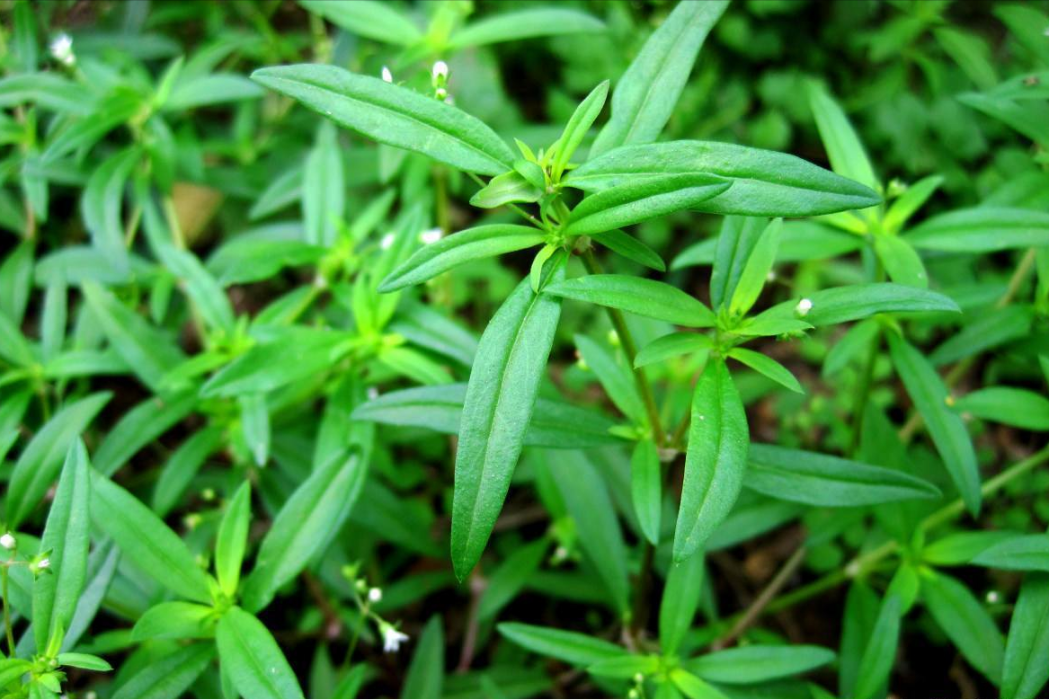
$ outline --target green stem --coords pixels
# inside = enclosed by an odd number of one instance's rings
[[[3,617],[6,636],[9,652],[9,657],[14,659],[16,647],[13,636],[13,632],[10,614],[9,598],[8,571],[8,563],[3,563],[0,567],[0,588],[2,588],[3,608]]]
[[[860,376],[860,383],[853,408],[853,422],[848,453],[854,458],[859,447],[862,430],[863,419],[873,383],[875,367],[880,346],[881,332],[880,327],[872,339],[870,345],[863,369]]]
[[[660,446],[665,446],[666,437],[662,425],[658,409],[644,369],[633,366],[638,350],[621,310],[610,307],[606,307],[608,314],[622,346],[628,362],[632,370],[636,385],[642,398],[651,427],[654,441]],[[593,252],[592,248],[588,248],[582,256],[585,267],[590,274],[602,274],[602,269]]]

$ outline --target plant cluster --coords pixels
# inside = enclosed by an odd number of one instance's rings
[[[662,3],[275,0],[257,3],[37,3],[5,2],[0,38],[0,226],[9,245],[0,262],[0,567],[4,631],[0,697],[203,697],[529,697],[556,694],[644,697],[884,697],[891,692],[1037,697],[1049,679],[1049,397],[1049,158],[1049,7],[1030,2],[969,9],[941,1],[820,4],[778,0],[684,0]],[[905,650],[937,657],[919,683]],[[827,29],[798,40],[814,15],[827,18]]]

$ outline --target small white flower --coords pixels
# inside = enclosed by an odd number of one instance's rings
[[[393,83],[393,78],[392,73],[387,66],[383,66],[381,73],[382,80],[388,83]]]
[[[435,95],[438,100],[445,100],[449,97],[447,90],[442,87],[436,89]]]
[[[388,233],[384,235],[380,242],[380,248],[384,250],[389,249],[393,244],[395,240],[395,237],[393,233]]]
[[[71,37],[65,33],[61,33],[52,40],[49,46],[50,53],[55,59],[64,65],[69,66],[75,64],[75,56],[72,49],[73,41]]]
[[[397,652],[401,644],[409,639],[409,636],[399,631],[387,623],[383,623],[381,629],[383,640],[383,649],[385,653]]]
[[[379,587],[374,587],[369,590],[367,595],[368,599],[371,603],[379,603],[382,599],[382,591]]]
[[[813,302],[807,298],[802,298],[795,307],[795,312],[798,316],[803,317],[809,313],[813,307]]]
[[[50,566],[50,558],[46,557],[42,559],[37,563],[37,570],[47,570]]]
[[[770,270],[767,274],[766,278],[766,282],[772,282],[776,280],[776,273],[772,270]]]
[[[16,547],[16,540],[14,536],[9,532],[8,532],[1,536],[0,537],[0,544],[4,549],[11,550]]]
[[[439,241],[443,235],[442,228],[436,227],[423,231],[419,236],[419,240],[424,244],[428,245]]]
[[[435,83],[446,80],[449,74],[449,68],[446,62],[439,60],[433,65],[432,72],[432,78]]]
[[[993,605],[999,603],[1001,599],[1000,594],[994,590],[990,590],[986,595],[986,599],[987,603]]]
[[[370,400],[374,400],[378,398],[380,394],[377,387],[372,386],[368,388],[367,395]]]

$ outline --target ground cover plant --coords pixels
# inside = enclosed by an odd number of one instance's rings
[[[338,2],[35,2],[0,2],[0,580],[3,608],[0,696],[47,697],[1039,697],[1049,679],[1049,172],[1049,3],[710,1],[648,2]]]

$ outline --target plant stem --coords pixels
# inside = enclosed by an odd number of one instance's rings
[[[714,642],[710,647],[715,651],[725,648],[746,631],[758,618],[803,562],[808,550],[803,544],[796,550],[766,587],[744,612],[728,633]]]
[[[665,446],[666,438],[662,425],[655,399],[643,368],[634,367],[634,363],[637,353],[636,345],[621,310],[610,307],[606,308],[613,326],[618,336],[629,364],[632,370],[636,385],[642,398],[650,424],[654,440],[658,446]],[[592,248],[588,248],[582,256],[585,267],[590,274],[602,274],[602,269],[593,252]]]
[[[2,592],[3,604],[3,617],[7,643],[9,651],[8,657],[14,658],[16,649],[13,637],[12,625],[10,615],[9,594],[8,575],[8,563],[2,563],[0,569],[0,592]]]
[[[880,327],[872,339],[860,378],[860,383],[853,409],[853,422],[848,453],[854,457],[859,447],[863,421],[873,382],[874,372],[881,341],[881,331]]]

